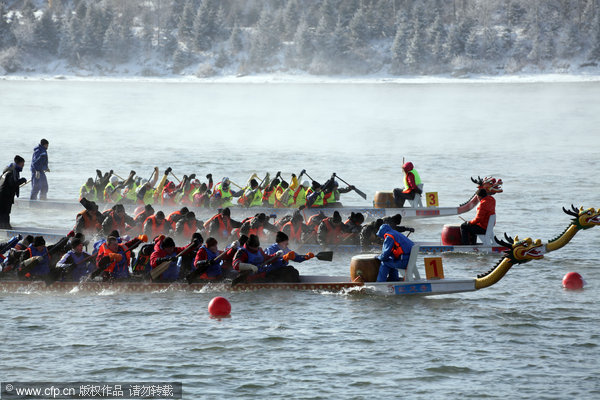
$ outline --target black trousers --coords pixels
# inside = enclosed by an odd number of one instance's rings
[[[462,244],[468,245],[469,244],[476,244],[476,235],[485,234],[486,230],[477,225],[471,224],[469,222],[465,222],[460,226]]]
[[[405,200],[413,200],[415,196],[415,191],[412,191],[408,193],[403,193],[402,189],[397,188],[393,190],[393,194],[395,202],[396,207],[403,207],[404,205]]]

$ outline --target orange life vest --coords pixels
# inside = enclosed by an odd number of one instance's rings
[[[392,238],[394,242],[394,246],[392,250],[392,253],[395,258],[398,259],[405,253],[399,243],[395,240],[394,236],[388,233],[387,233],[385,234],[384,235],[384,239],[388,237]]]
[[[301,225],[296,229],[292,223],[291,221],[283,225],[282,230],[283,231],[288,227],[289,227],[289,231],[290,233],[288,235],[289,239],[297,242],[301,241],[302,229]]]
[[[159,224],[155,215],[153,215],[149,217],[144,221],[144,230],[146,225],[149,221],[152,225],[152,228],[151,235],[147,235],[151,237],[156,237],[164,231],[166,220],[163,220],[161,224]]]

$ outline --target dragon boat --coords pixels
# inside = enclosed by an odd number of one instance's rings
[[[398,214],[402,215],[403,219],[416,219],[453,216],[465,213],[477,206],[478,202],[476,192],[465,202],[455,207],[423,207],[420,201],[413,201],[413,206],[399,208],[393,206],[393,197],[392,192],[377,192],[384,195],[377,197],[373,207],[342,206],[334,204],[330,206],[305,208],[302,211],[306,218],[321,212],[330,217],[337,210],[343,217],[348,216],[352,213],[362,213],[366,220],[381,218]],[[27,207],[35,209],[50,209],[76,213],[82,210],[82,206],[78,201],[70,200],[40,200],[16,199],[17,207]],[[258,213],[263,213],[280,217],[293,213],[298,208],[249,207],[234,206],[230,207],[232,218],[239,219]],[[484,178],[478,177],[477,179],[471,178],[471,181],[477,185],[477,190],[484,187],[491,195],[502,192],[502,180],[489,177]],[[185,205],[200,218],[208,219],[215,214],[216,209]],[[178,210],[183,205],[155,205],[156,209],[168,213]],[[131,214],[140,205],[124,203],[127,212]],[[108,209],[115,204],[98,202],[99,209]],[[380,200],[381,196],[386,200]]]
[[[374,282],[379,266],[379,262],[374,254],[365,254],[353,257],[350,267],[350,276],[301,276],[298,283],[244,283],[233,286],[227,283],[188,283],[124,282],[101,282],[95,281],[73,282],[58,282],[48,286],[43,281],[33,281],[5,280],[0,281],[0,292],[18,292],[25,293],[41,291],[64,292],[158,292],[183,290],[188,291],[214,292],[227,291],[253,291],[269,289],[290,290],[333,291],[331,292],[352,291],[390,295],[425,296],[477,291],[491,286],[499,282],[514,265],[543,259],[545,253],[558,250],[570,242],[577,232],[600,225],[600,212],[593,208],[577,209],[572,206],[570,210],[562,210],[573,217],[571,223],[562,234],[544,244],[539,240],[512,238],[505,234],[503,240],[495,238],[496,242],[507,249],[499,262],[488,271],[473,278],[455,279],[445,278],[440,270],[434,270],[434,276],[426,269],[426,278],[422,278],[417,267],[417,255],[420,251],[412,251],[403,280],[399,282]]]

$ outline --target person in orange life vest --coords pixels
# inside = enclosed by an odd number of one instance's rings
[[[154,251],[151,256],[150,264],[153,269],[165,262],[169,262],[169,266],[167,270],[160,275],[160,281],[174,281],[178,279],[180,271],[177,262],[177,257],[186,247],[176,247],[173,239],[169,237],[165,237],[161,234],[155,241]]]
[[[221,210],[215,215],[204,223],[204,227],[208,236],[214,237],[220,240],[227,240],[231,234],[231,231],[235,228],[239,228],[243,225],[241,222],[231,219],[231,213],[228,207]]]
[[[85,203],[85,207],[86,209],[77,214],[76,219],[75,225],[73,229],[75,233],[87,233],[94,234],[98,232],[102,227],[101,223],[105,217],[98,211],[98,207],[96,203],[92,201],[88,201],[84,197],[81,201]]]
[[[171,181],[168,181],[163,188],[161,195],[161,205],[167,205],[171,206],[175,205],[175,197],[176,197],[178,193],[176,185]]]
[[[382,224],[377,233],[377,236],[383,239],[382,251],[378,258],[381,262],[377,279],[377,282],[396,281],[400,281],[398,269],[406,269],[412,248],[414,243],[404,235],[394,230],[387,224]]]
[[[314,231],[304,223],[304,219],[300,212],[301,211],[294,211],[290,221],[286,223],[281,227],[281,231],[287,235],[288,235],[290,241],[297,243],[301,243],[303,238],[302,235],[305,234],[309,234]]]
[[[269,222],[269,218],[263,213],[259,213],[250,219],[243,222],[240,228],[240,233],[247,236],[254,234],[259,237],[265,237],[265,230],[275,233],[279,230],[277,227]]]
[[[362,213],[357,213],[351,212],[350,217],[346,220],[344,224],[348,232],[343,234],[343,240],[344,244],[359,244],[360,233],[362,229],[362,224],[364,221],[364,217]]]
[[[264,189],[262,198],[263,206],[268,207],[273,207],[275,203],[275,195],[277,187],[280,183],[281,182],[278,178],[274,178],[266,188]]]
[[[155,211],[152,205],[148,204],[143,206],[136,207],[136,212],[134,218],[134,227],[132,227],[131,232],[133,234],[137,234],[142,233],[145,221],[149,217],[153,215]]]
[[[126,232],[126,226],[131,227],[135,225],[133,218],[126,214],[123,204],[116,204],[109,211],[104,213],[104,219],[102,223],[102,229],[104,233],[107,237],[109,233],[114,230],[118,230],[122,232]]]
[[[481,234],[485,234],[487,229],[490,216],[495,214],[495,200],[493,196],[487,194],[486,189],[478,189],[477,196],[480,203],[477,208],[476,217],[472,220],[464,223],[460,226],[462,242],[464,244],[476,244],[476,235]]]
[[[406,199],[410,200],[414,199],[416,193],[421,194],[422,190],[418,186],[421,182],[420,178],[413,165],[412,162],[406,162],[402,168],[405,174],[405,186],[403,190],[398,188],[394,189],[393,194],[396,206],[397,207],[403,207]]]
[[[338,211],[334,211],[333,216],[326,218],[322,220],[318,227],[317,234],[317,240],[320,245],[331,245],[340,244],[342,237],[342,233],[351,233],[351,228],[350,228],[342,223],[341,217]]]
[[[290,261],[301,263],[314,257],[314,254],[310,252],[305,255],[298,254],[295,252],[289,249],[289,237],[283,232],[279,231],[276,235],[275,243],[265,249],[265,255],[272,256],[279,251],[283,252],[282,256],[277,258],[269,267],[272,270],[283,267],[288,267]]]
[[[96,258],[97,268],[103,270],[103,280],[116,279],[125,279],[129,277],[129,266],[131,255],[131,251],[143,242],[147,240],[147,236],[141,235],[132,239],[125,243],[119,243],[118,238],[113,236],[109,236],[99,249]]]
[[[174,228],[174,232],[176,236],[182,238],[186,240],[190,240],[192,236],[202,225],[201,221],[198,221],[195,216],[195,213],[190,211],[184,217],[179,219],[176,224]]]
[[[170,214],[167,218],[167,220],[172,230],[175,230],[175,226],[177,222],[185,216],[189,211],[190,210],[186,207],[182,207],[181,209]]]
[[[155,215],[148,217],[145,221],[143,226],[143,230],[144,234],[150,238],[154,238],[163,233],[167,233],[169,230],[165,216],[162,211],[158,211]]]

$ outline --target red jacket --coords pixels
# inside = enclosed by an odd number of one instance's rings
[[[495,198],[489,195],[483,198],[477,208],[477,212],[475,218],[469,222],[470,224],[477,225],[484,229],[487,229],[489,218],[490,216],[495,214]]]
[[[175,247],[173,253],[167,253],[162,247],[163,239],[155,242],[154,250],[151,255],[150,262],[151,267],[154,268],[160,264],[156,261],[161,258],[171,256],[175,256],[185,249],[185,247]]]

